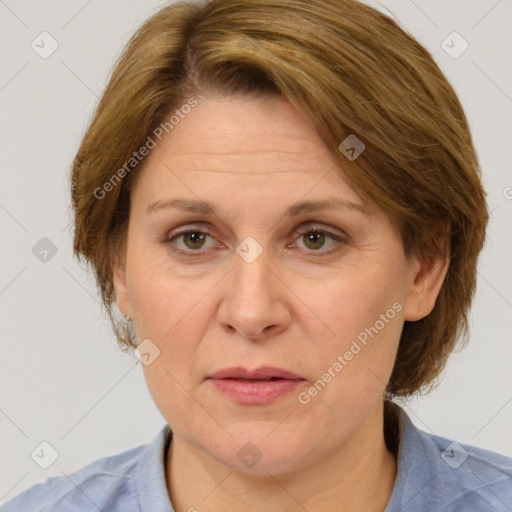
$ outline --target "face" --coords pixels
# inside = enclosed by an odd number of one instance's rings
[[[297,469],[348,445],[356,436],[380,428],[382,396],[392,369],[404,320],[422,318],[431,308],[439,287],[421,282],[422,267],[416,260],[406,258],[400,236],[388,217],[375,206],[366,207],[345,179],[340,163],[328,150],[310,122],[282,98],[219,97],[202,99],[150,153],[133,191],[124,265],[115,271],[116,300],[123,313],[133,318],[137,339],[146,350],[145,380],[156,405],[178,439],[206,457],[242,471],[273,472]],[[334,201],[335,206],[310,209],[312,203]]]

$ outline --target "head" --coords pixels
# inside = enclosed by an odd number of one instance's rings
[[[456,344],[466,338],[468,309],[475,289],[477,258],[484,241],[487,211],[476,157],[465,115],[455,93],[427,51],[388,17],[354,0],[292,2],[215,0],[207,3],[177,3],[163,9],[141,26],[118,61],[72,167],[72,191],[75,214],[75,252],[91,264],[121,347],[131,350],[146,339],[160,354],[144,370],[150,393],[175,434],[230,465],[240,464],[235,454],[249,442],[265,454],[260,469],[287,469],[346,441],[378,413],[384,401],[431,390]],[[258,367],[266,364],[291,370],[304,379],[294,392],[264,406],[242,405],[224,397],[207,377],[229,366]],[[307,211],[303,203],[330,200],[338,200],[337,205]],[[178,198],[182,207],[202,201],[187,212],[168,203]],[[127,329],[124,314],[133,318],[133,329]]]

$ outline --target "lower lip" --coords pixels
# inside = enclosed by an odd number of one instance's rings
[[[254,404],[261,405],[270,403],[278,398],[295,390],[306,381],[303,379],[281,379],[269,381],[252,381],[232,379],[209,379],[216,387],[216,388],[236,401],[245,404]]]

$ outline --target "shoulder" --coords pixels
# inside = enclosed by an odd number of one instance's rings
[[[138,510],[134,503],[137,499],[137,463],[146,446],[140,446],[118,454],[99,459],[72,473],[48,478],[44,483],[37,484],[19,494],[1,508],[1,512],[65,512],[73,512],[95,510],[108,510],[112,512],[119,510]]]
[[[420,432],[425,446],[431,446],[431,455],[437,459],[435,464],[438,486],[444,490],[445,502],[450,506],[449,510],[471,512],[471,511],[490,510],[496,511],[500,510],[509,511],[512,507],[512,458],[469,444],[463,443],[444,437]]]
[[[407,510],[430,510],[452,512],[508,511],[512,509],[512,458],[481,448],[445,437],[425,432],[414,426],[406,414],[402,410],[400,429],[400,450],[398,455],[399,471],[398,478],[402,503],[412,500],[410,504],[417,503],[417,508],[412,506]]]

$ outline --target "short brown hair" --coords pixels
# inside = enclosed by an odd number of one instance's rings
[[[483,245],[488,215],[479,167],[466,117],[456,94],[428,52],[389,17],[355,0],[215,0],[207,2],[180,2],[166,6],[140,26],[119,59],[76,156],[71,170],[72,198],[75,216],[74,253],[90,262],[121,348],[128,350],[137,345],[113,314],[113,266],[125,238],[129,212],[130,190],[145,161],[128,169],[125,164],[175,108],[194,95],[280,94],[312,119],[324,141],[337,157],[348,179],[363,199],[371,201],[388,213],[400,231],[406,255],[442,254],[438,239],[439,225],[450,226],[446,245],[450,259],[449,269],[432,313],[417,322],[405,322],[392,375],[386,389],[388,397],[411,395],[433,385],[458,341],[467,341],[468,311],[475,290],[477,257]],[[351,133],[365,144],[365,151],[352,162],[337,147]]]

